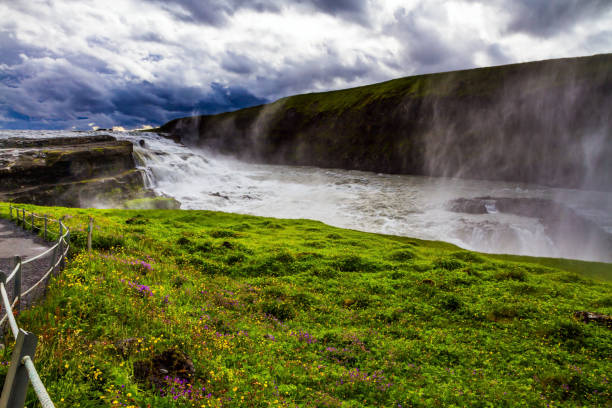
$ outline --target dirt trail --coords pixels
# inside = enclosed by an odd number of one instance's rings
[[[11,271],[13,267],[13,257],[17,255],[21,256],[23,261],[35,256],[49,248],[52,244],[44,241],[43,239],[32,233],[24,230],[8,220],[0,219],[0,271],[8,275]],[[22,291],[24,291],[30,287],[40,279],[48,269],[50,265],[50,255],[23,266]],[[32,296],[28,296],[24,301],[23,307],[42,294],[46,284],[33,291]],[[8,288],[9,297],[12,295],[12,283],[9,283]]]

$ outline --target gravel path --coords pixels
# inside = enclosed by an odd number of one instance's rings
[[[21,256],[24,261],[48,249],[52,244],[45,241],[41,238],[29,231],[24,230],[13,222],[4,219],[0,219],[0,271],[8,275],[14,266],[13,261],[13,257],[17,255]],[[39,280],[49,268],[51,260],[49,255],[24,266],[22,270],[22,292],[29,288]],[[26,307],[45,292],[46,283],[35,290],[23,300],[22,308]],[[7,290],[9,297],[12,297],[12,283],[9,283]]]

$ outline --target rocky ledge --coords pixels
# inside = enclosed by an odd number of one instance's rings
[[[45,139],[10,138],[0,141],[0,201],[6,201],[47,205],[53,205],[77,207],[115,207],[128,200],[156,197],[154,193],[145,187],[143,175],[135,166],[132,143],[128,141],[120,141],[109,135],[51,138]]]

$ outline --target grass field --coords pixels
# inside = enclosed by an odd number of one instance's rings
[[[611,406],[612,331],[604,326],[574,320],[573,312],[584,310],[612,315],[612,284],[603,280],[612,277],[612,265],[522,257],[489,256],[460,249],[448,244],[345,230],[306,220],[285,220],[203,211],[161,210],[95,210],[26,206],[35,212],[64,216],[72,232],[73,254],[64,271],[51,281],[46,299],[19,316],[20,325],[39,335],[36,364],[57,407],[131,406],[172,407],[244,406],[357,407],[463,406],[482,407]],[[84,251],[88,215],[94,216],[93,253]],[[4,351],[0,374],[5,375],[11,349]],[[0,204],[0,216],[8,217],[8,204]],[[593,280],[588,271],[594,271],[599,280]],[[193,372],[184,357],[193,361]],[[30,406],[36,398],[30,390]]]

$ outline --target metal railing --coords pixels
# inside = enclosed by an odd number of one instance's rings
[[[59,220],[52,219],[47,216],[40,216],[21,208],[14,207],[9,205],[9,219],[13,219],[14,210],[17,222],[26,230],[29,224],[32,231],[38,229],[43,231],[43,236],[46,240],[49,233],[48,226],[49,222],[57,222],[59,226],[59,232],[58,239],[52,247],[41,253],[24,261],[18,256],[14,257],[14,267],[8,276],[0,271],[0,292],[4,314],[0,322],[1,327],[7,320],[15,341],[15,345],[12,354],[10,366],[4,384],[0,398],[0,408],[16,408],[24,406],[29,381],[30,382],[43,408],[53,408],[54,405],[39,377],[33,362],[37,343],[37,336],[24,330],[18,326],[15,316],[19,311],[22,298],[29,294],[38,287],[53,273],[64,266],[69,247],[70,230]],[[23,266],[41,259],[51,253],[49,266],[40,279],[24,292],[21,291]],[[10,301],[6,285],[13,281],[12,302]],[[36,226],[35,219],[43,219],[41,227]]]

